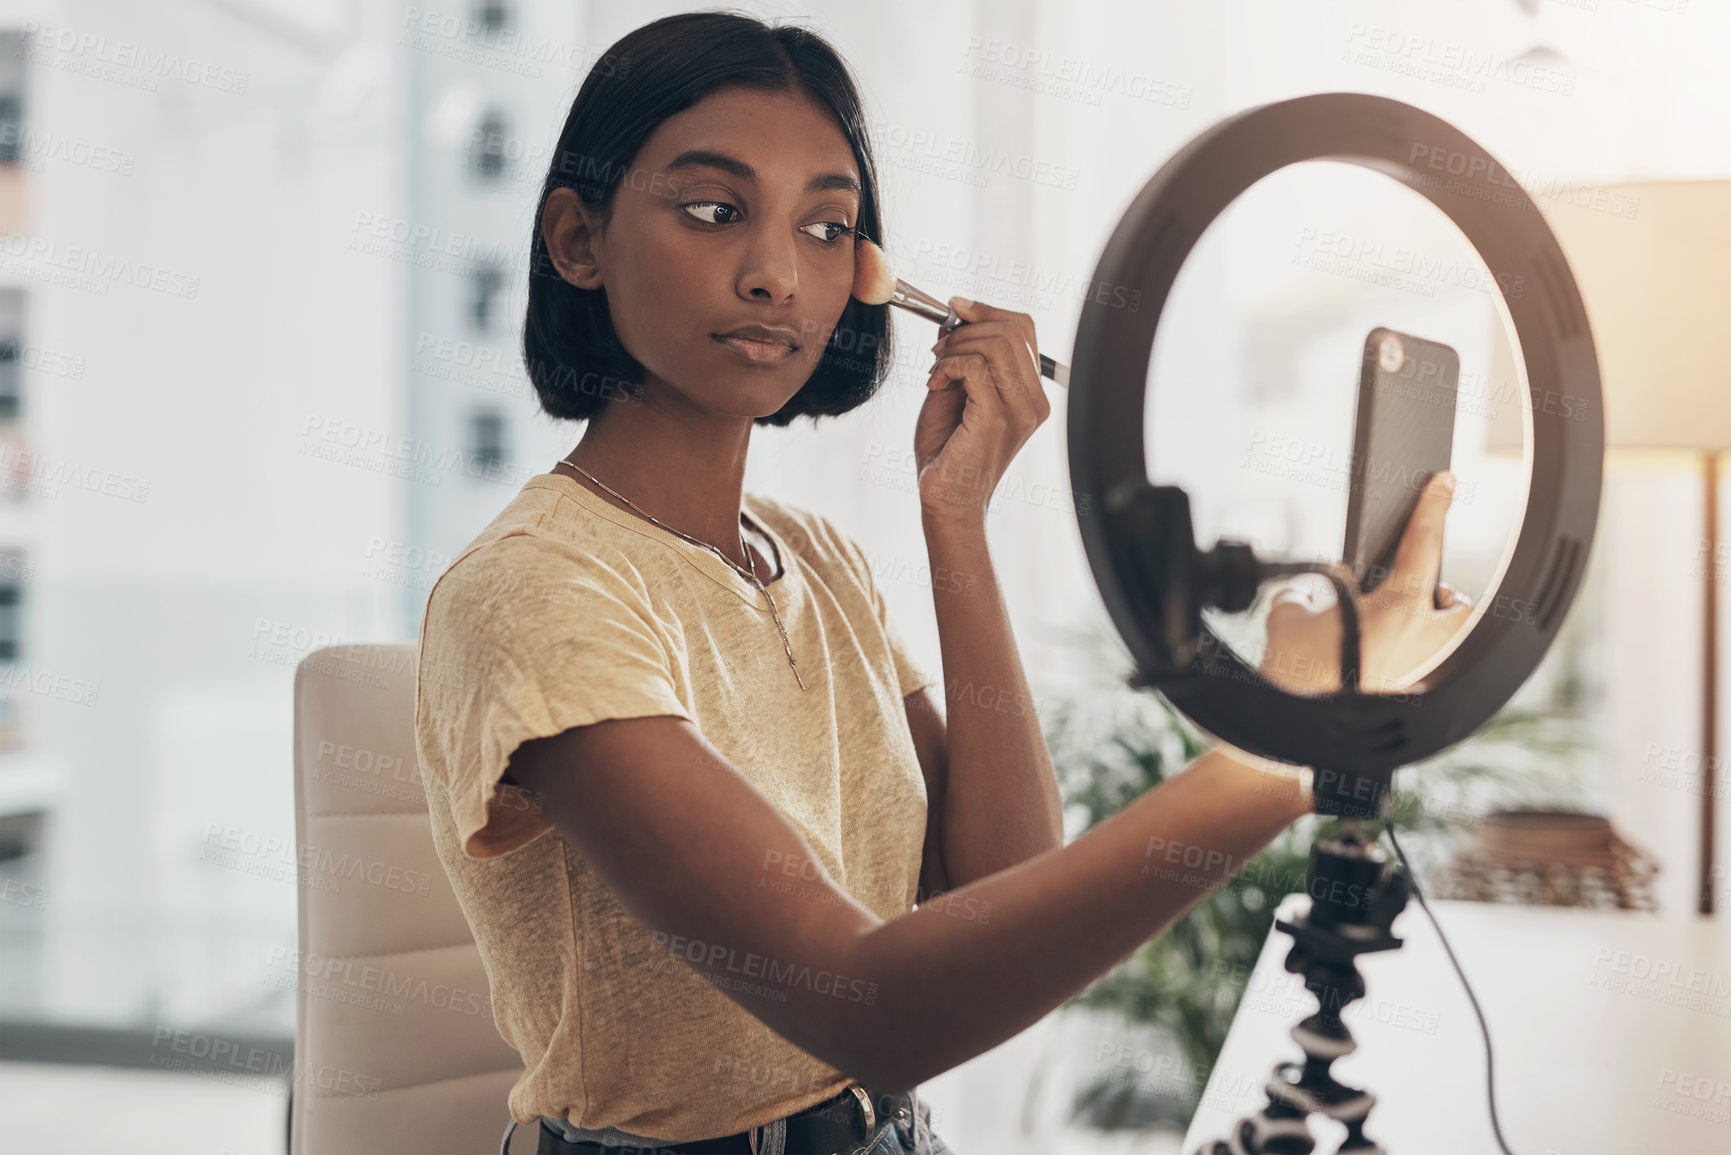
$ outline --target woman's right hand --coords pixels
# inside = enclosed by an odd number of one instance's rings
[[[1392,570],[1383,582],[1356,602],[1361,642],[1361,689],[1371,693],[1398,690],[1406,676],[1437,653],[1472,615],[1472,602],[1445,584],[1435,582],[1441,556],[1443,524],[1454,492],[1454,474],[1445,471],[1433,477],[1420,497],[1402,535]],[[1341,622],[1338,604],[1316,609],[1308,595],[1291,589],[1280,592],[1267,618],[1267,646],[1259,671],[1270,681],[1288,690],[1317,693],[1340,689]]]
[[[915,423],[914,444],[923,520],[979,525],[984,523],[989,502],[1012,459],[1052,410],[1040,374],[1035,326],[1029,315],[953,296],[949,301],[966,323],[941,337],[933,349],[939,356],[928,379],[928,392]]]

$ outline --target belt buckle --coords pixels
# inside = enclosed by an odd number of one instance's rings
[[[860,1108],[865,1124],[865,1132],[859,1142],[864,1143],[869,1141],[876,1128],[876,1114],[871,1096],[864,1088],[862,1084],[856,1080],[850,1082],[845,1090],[852,1092]],[[844,1155],[840,1151],[833,1155]]]

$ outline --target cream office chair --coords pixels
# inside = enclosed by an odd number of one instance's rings
[[[296,830],[299,874],[297,1000],[290,1155],[488,1155],[497,1151],[508,1120],[507,1095],[522,1067],[520,1056],[503,1041],[493,1023],[487,978],[477,947],[436,854],[413,741],[415,644],[338,645],[311,652],[296,667],[293,714]],[[512,1152],[534,1152],[538,1129],[519,1126],[512,1140]]]

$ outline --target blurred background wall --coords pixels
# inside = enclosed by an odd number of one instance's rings
[[[585,72],[620,34],[685,4],[501,0],[409,6],[348,0],[67,0],[0,4],[0,892],[0,1018],[38,1032],[89,1030],[88,1063],[180,1028],[282,1040],[292,1031],[296,886],[289,733],[294,664],[330,642],[413,639],[426,591],[450,559],[531,475],[547,471],[582,432],[539,415],[517,358],[532,213],[559,126]],[[1698,0],[1524,0],[1162,3],[832,2],[742,4],[743,10],[820,29],[850,58],[867,92],[886,197],[886,245],[901,275],[941,297],[956,293],[1031,313],[1046,351],[1066,361],[1098,253],[1130,198],[1175,149],[1222,117],[1268,101],[1325,90],[1382,93],[1443,117],[1483,144],[1545,203],[1625,179],[1723,177],[1731,163],[1731,8]],[[1346,451],[1358,345],[1369,322],[1451,334],[1489,409],[1521,400],[1490,375],[1499,317],[1463,243],[1434,209],[1377,175],[1318,164],[1271,179],[1220,222],[1188,266],[1157,356],[1150,439],[1163,472],[1199,492],[1199,528],[1302,551],[1334,548],[1344,504],[1328,483],[1269,479],[1273,436]],[[1602,687],[1602,710],[1582,722],[1581,789],[1663,862],[1662,903],[1690,905],[1694,793],[1650,780],[1655,751],[1696,745],[1699,499],[1694,473],[1662,469],[1611,473],[1581,618],[1585,675]],[[908,448],[929,360],[930,324],[897,315],[904,354],[880,396],[848,418],[757,433],[746,487],[825,511],[861,539],[902,629],[937,669],[937,637]],[[1015,461],[991,516],[991,545],[1037,703],[1085,680],[1094,659],[1075,640],[1103,617],[1080,547],[1064,449],[1063,397],[1054,387],[1054,414]],[[942,1132],[960,1151],[1104,1150],[1065,1122],[1068,1087],[1100,1072],[1101,1024],[1061,1014],[930,1085]],[[22,1151],[93,1095],[160,1122],[175,1152],[205,1151],[187,1116],[230,1120],[220,1150],[279,1151],[281,1091],[136,1070],[100,1086],[1,1048],[0,1145]],[[1487,590],[1519,505],[1525,467],[1487,452],[1480,421],[1462,416],[1455,466],[1479,495],[1450,521],[1451,562],[1468,589]],[[1415,272],[1372,254],[1338,265],[1323,233],[1415,246],[1437,259]]]

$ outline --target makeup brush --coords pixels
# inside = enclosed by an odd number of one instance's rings
[[[938,322],[941,334],[947,334],[965,322],[953,308],[895,277],[887,256],[879,246],[864,236],[856,234],[856,274],[851,295],[866,304],[891,304]],[[1040,372],[1059,385],[1068,388],[1070,368],[1042,353],[1039,357]]]

